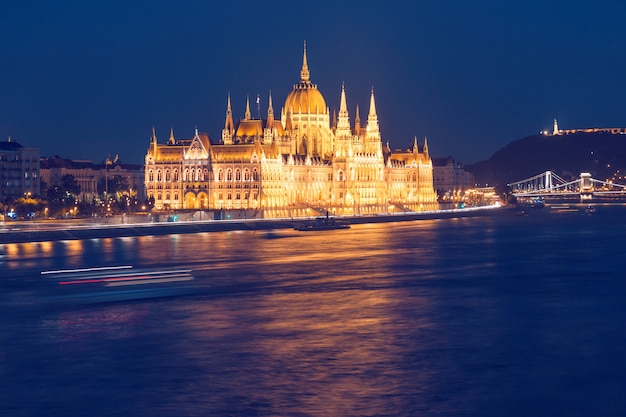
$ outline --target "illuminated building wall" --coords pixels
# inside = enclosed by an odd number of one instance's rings
[[[339,115],[331,121],[330,113],[323,96],[311,81],[305,48],[299,83],[295,85],[286,99],[279,118],[275,118],[272,98],[270,94],[266,119],[252,119],[248,98],[244,118],[235,123],[232,114],[230,95],[227,100],[225,123],[220,142],[213,145],[207,135],[197,132],[191,140],[176,140],[172,131],[167,143],[159,144],[154,129],[145,161],[145,178],[148,197],[154,199],[155,209],[188,209],[237,211],[238,216],[289,217],[312,215],[326,212],[341,215],[385,213],[392,211],[417,211],[438,209],[438,203],[433,187],[432,164],[426,142],[420,150],[416,139],[412,148],[406,151],[392,151],[382,143],[376,110],[374,93],[372,89],[366,123],[362,126],[357,106],[354,124],[350,123],[345,88],[341,89]]]

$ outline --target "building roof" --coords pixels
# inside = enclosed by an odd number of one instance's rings
[[[16,142],[11,140],[7,141],[4,141],[0,142],[0,150],[4,150],[9,151],[16,150],[22,148],[23,148],[23,146]]]

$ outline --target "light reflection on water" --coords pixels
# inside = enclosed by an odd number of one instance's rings
[[[383,416],[388,415],[625,415],[626,407],[621,388],[626,387],[626,310],[623,306],[622,250],[611,242],[626,231],[619,217],[505,217],[424,221],[390,225],[354,225],[351,229],[326,233],[301,233],[289,230],[237,232],[47,243],[36,245],[3,245],[3,270],[29,284],[39,279],[40,269],[128,264],[139,268],[190,267],[201,291],[188,297],[43,310],[0,308],[0,380],[13,382],[0,391],[0,414],[13,416],[45,414],[166,416],[179,415]],[[15,293],[25,290],[13,280],[2,289]]]

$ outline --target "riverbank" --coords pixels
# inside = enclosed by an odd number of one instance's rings
[[[266,230],[291,228],[310,219],[306,218],[284,218],[280,219],[255,219],[213,220],[170,222],[114,224],[72,224],[72,222],[44,222],[22,223],[6,222],[0,226],[0,244],[87,239],[177,234],[184,234],[241,230]],[[340,217],[352,224],[412,221],[432,219],[438,219],[487,215],[498,209],[498,205],[481,207],[460,209],[388,214],[384,215],[366,216]]]

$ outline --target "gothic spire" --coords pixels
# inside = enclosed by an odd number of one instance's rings
[[[175,144],[175,139],[173,130],[173,126],[170,131],[169,144]]]
[[[347,113],[347,108],[345,90],[344,84],[342,81],[341,97],[340,101],[340,105],[339,114],[342,115],[342,113],[348,114]]]
[[[360,115],[359,106],[357,102],[356,108],[355,125],[355,133],[356,135],[360,135],[361,123],[360,119]]]
[[[302,63],[301,76],[301,81],[304,82],[309,82],[310,80],[310,74],[309,69],[307,64],[306,43],[304,40],[303,65]]]
[[[249,99],[249,94],[247,97],[246,105],[246,109],[244,119],[246,120],[250,120],[251,118],[250,106]]]
[[[267,128],[273,128],[274,122],[274,113],[272,103],[272,98],[271,91],[270,89],[269,98],[269,104],[267,122]]]
[[[224,129],[231,133],[234,131],[234,123],[232,117],[231,100],[230,95],[230,91],[228,94],[227,102],[226,119]]]
[[[349,120],[349,116],[347,108],[346,95],[345,90],[344,83],[342,83],[341,97],[338,121],[338,128],[345,132],[344,134],[349,134],[350,124]]]
[[[368,118],[367,125],[366,129],[368,134],[372,134],[378,137],[379,133],[379,127],[375,104],[374,93],[373,87],[372,86],[370,102],[370,106]]]
[[[368,118],[368,120],[374,118],[378,119],[377,118],[375,103],[374,94],[374,88],[372,87],[371,91],[370,106]]]

